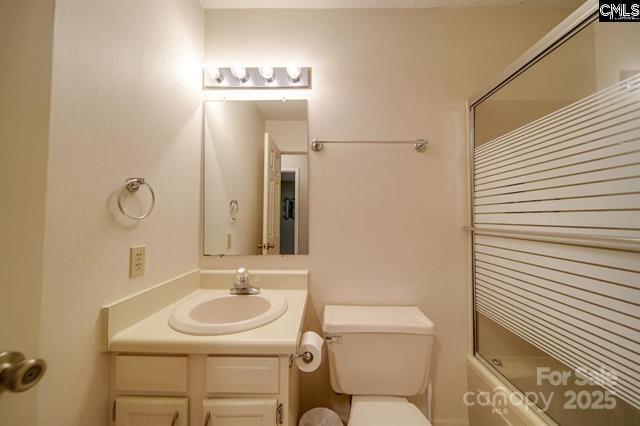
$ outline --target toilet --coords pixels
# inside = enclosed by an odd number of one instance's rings
[[[408,401],[406,397],[424,393],[427,387],[434,334],[434,324],[417,307],[401,306],[359,306],[327,305],[324,311],[323,328],[327,344],[331,386],[336,393],[352,395],[349,426],[424,426],[431,424],[416,406]]]

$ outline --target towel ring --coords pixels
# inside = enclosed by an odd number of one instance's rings
[[[144,219],[150,215],[155,207],[155,203],[156,199],[154,190],[144,178],[140,177],[133,177],[126,180],[124,186],[118,195],[117,202],[120,212],[124,215],[132,219],[136,220],[140,220]],[[131,214],[124,209],[122,202],[122,194],[125,189],[130,193],[134,193],[138,191],[141,186],[146,186],[151,194],[151,205],[147,212],[140,216],[136,216]]]
[[[231,200],[229,208],[229,214],[231,222],[235,223],[237,221],[239,208],[238,200]]]

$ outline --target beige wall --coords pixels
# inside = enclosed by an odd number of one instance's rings
[[[46,186],[50,88],[54,4],[52,0],[0,1],[0,293],[0,351],[20,351],[29,357],[38,356],[43,249],[45,193]],[[32,391],[18,394],[3,393],[0,397],[0,425],[32,425],[37,423],[36,392]]]
[[[620,81],[620,73],[626,71],[633,71],[640,72],[640,55],[636,49],[630,48],[630,46],[637,46],[640,41],[640,25],[629,25],[632,23],[627,23],[620,25],[607,25],[603,23],[595,27],[595,48],[597,85],[597,89],[601,90]]]
[[[262,240],[262,214],[265,120],[256,104],[252,102],[207,102],[205,106],[204,153],[204,213],[204,252],[208,254],[235,254],[258,253],[258,245]],[[238,200],[238,216],[235,224],[229,220],[229,205],[232,200]],[[227,248],[227,234],[231,234],[231,247]]]
[[[39,388],[41,426],[99,426],[108,424],[108,356],[99,352],[100,336],[99,312],[102,305],[198,267],[201,184],[201,73],[204,21],[201,6],[195,1],[116,1],[56,1],[55,15],[50,137],[46,207],[44,278],[42,297],[40,354],[50,363],[47,378]],[[114,196],[129,176],[145,176],[153,186],[158,196],[155,212],[146,220],[136,224],[122,220],[114,206]],[[147,265],[145,277],[132,279],[128,277],[129,246],[147,245]]]
[[[469,351],[469,318],[468,235],[461,230],[468,220],[466,123],[465,100],[564,17],[558,10],[464,9],[414,9],[410,10],[208,11],[206,15],[206,60],[219,63],[261,63],[286,64],[294,62],[313,67],[313,89],[308,100],[310,138],[371,139],[428,137],[432,142],[427,153],[419,155],[410,147],[327,145],[321,153],[310,153],[310,256],[297,257],[249,257],[201,258],[202,267],[303,267],[311,270],[311,317],[308,322],[317,328],[324,304],[417,304],[436,324],[437,335],[433,364],[435,422],[465,423],[467,414],[461,398],[466,388],[465,357]],[[316,373],[304,375],[302,409],[329,404],[344,411],[346,400],[337,401],[329,389],[326,365]],[[424,409],[424,396],[417,400]]]

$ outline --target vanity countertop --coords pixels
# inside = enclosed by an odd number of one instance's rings
[[[287,301],[288,309],[281,317],[263,326],[247,331],[223,335],[203,336],[184,334],[169,327],[168,320],[177,305],[185,299],[207,294],[215,295],[228,294],[228,289],[197,289],[186,296],[113,335],[108,344],[108,350],[112,352],[204,354],[234,354],[239,355],[262,354],[282,355],[296,353],[298,340],[301,335],[308,289],[276,289]]]

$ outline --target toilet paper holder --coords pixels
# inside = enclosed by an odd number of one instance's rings
[[[302,358],[303,361],[307,364],[311,363],[313,361],[314,357],[312,353],[307,351],[306,352],[295,354],[290,354],[289,357],[289,367],[292,367],[294,360],[298,358]]]

